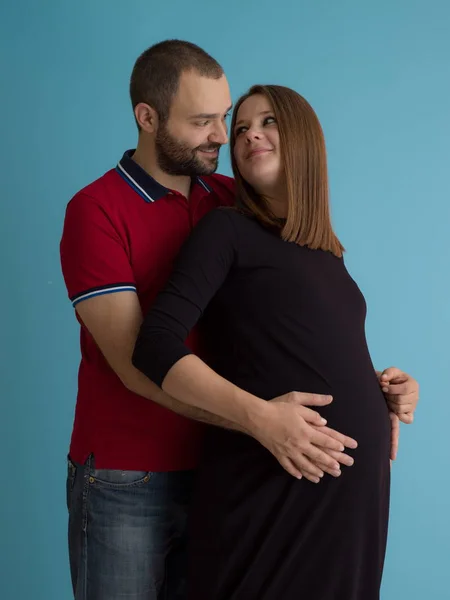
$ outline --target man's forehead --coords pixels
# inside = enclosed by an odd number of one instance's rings
[[[187,112],[193,115],[202,114],[220,114],[227,111],[231,105],[231,99],[229,87],[225,75],[218,79],[202,76],[195,72],[191,71],[182,74],[179,85],[178,90],[173,102],[173,108]]]

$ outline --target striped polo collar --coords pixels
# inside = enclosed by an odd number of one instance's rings
[[[132,159],[135,149],[125,151],[122,158],[117,165],[116,170],[123,179],[147,202],[151,203],[173,192],[169,189],[159,183]],[[208,193],[212,191],[210,187],[201,177],[196,177],[195,181],[205,189]]]

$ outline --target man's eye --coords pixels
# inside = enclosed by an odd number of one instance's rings
[[[208,126],[207,125],[211,122],[208,120],[204,121],[202,121],[197,123],[197,126],[202,127]]]

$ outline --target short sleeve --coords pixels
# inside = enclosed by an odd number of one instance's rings
[[[123,291],[136,291],[136,285],[135,280],[125,244],[103,206],[96,199],[79,192],[67,205],[60,247],[61,266],[69,297],[75,307],[81,301],[95,296]]]
[[[164,290],[160,292],[141,326],[133,356],[133,364],[157,385],[161,386],[167,373],[176,362],[191,352],[185,344],[186,339],[192,329],[197,323],[210,302],[225,281],[237,258],[237,238],[235,226],[230,214],[232,209],[220,208],[212,211],[200,221],[183,247],[177,259],[174,270]]]

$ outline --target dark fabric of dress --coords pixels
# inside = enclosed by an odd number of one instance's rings
[[[266,449],[246,435],[213,427],[208,428],[202,462],[199,470],[190,523],[189,600],[378,600],[387,538],[390,480],[390,419],[367,347],[365,332],[366,305],[362,294],[341,259],[329,253],[285,242],[250,218],[232,209],[217,209],[207,215],[196,228],[179,256],[173,275],[146,318],[135,353],[136,364],[160,385],[171,366],[189,352],[183,342],[191,328],[199,322],[210,366],[223,377],[256,396],[269,400],[293,390],[333,395],[332,405],[318,409],[331,427],[356,439],[360,445],[352,452],[356,463],[336,479],[326,474],[319,484],[290,477]]]

